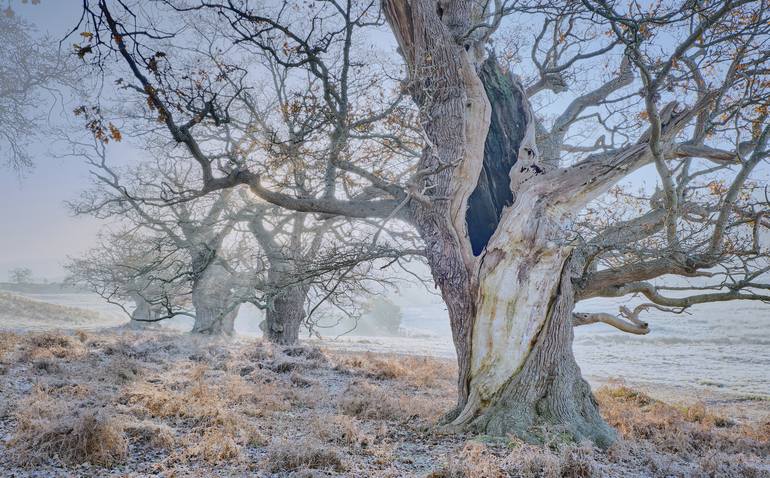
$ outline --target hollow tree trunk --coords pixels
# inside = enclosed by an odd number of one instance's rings
[[[571,248],[560,243],[562,231],[559,221],[553,219],[554,211],[528,193],[520,196],[512,208],[517,214],[508,214],[491,239],[480,267],[473,325],[467,403],[452,425],[502,437],[510,433],[535,442],[543,429],[568,433],[576,440],[588,439],[601,446],[608,446],[614,439],[614,433],[601,417],[589,385],[583,379],[572,352],[572,314],[575,296],[571,278]]]
[[[576,440],[588,439],[601,446],[611,445],[615,435],[602,419],[589,386],[582,378],[572,352],[572,313],[575,298],[571,278],[571,248],[561,242],[564,234],[558,212],[541,201],[536,192],[523,191],[517,198],[481,254],[478,268],[468,281],[468,289],[452,291],[451,287],[459,288],[457,283],[442,277],[438,280],[447,303],[458,302],[469,311],[470,333],[454,331],[459,354],[468,354],[459,360],[465,393],[461,395],[450,426],[498,436],[513,434],[530,441],[537,441],[543,428],[568,433]],[[430,262],[435,276],[444,272],[440,264]]]
[[[271,305],[267,310],[262,328],[265,336],[270,342],[281,345],[293,345],[299,342],[299,331],[306,316],[305,303],[307,296],[307,288],[303,286],[289,286],[283,288],[279,294],[275,297]]]
[[[426,245],[426,254],[433,276],[447,305],[458,359],[458,407],[446,417],[451,426],[498,435],[514,434],[529,440],[537,440],[536,431],[544,426],[568,432],[576,439],[589,439],[605,447],[615,436],[599,415],[594,399],[572,355],[571,313],[575,301],[569,274],[570,247],[564,243],[568,208],[553,200],[535,142],[534,118],[520,83],[497,66],[493,57],[484,63],[483,39],[474,40],[473,22],[483,14],[476,3],[463,0],[383,0],[383,7],[410,71],[410,93],[420,109],[420,120],[428,141],[416,170],[426,171],[411,202],[411,216]]]
[[[615,432],[602,420],[590,387],[582,377],[572,351],[572,312],[574,298],[568,262],[562,272],[548,271],[548,279],[540,281],[530,279],[530,285],[512,297],[495,297],[494,302],[511,307],[522,298],[536,296],[541,302],[525,307],[522,314],[515,311],[508,312],[503,326],[482,320],[475,323],[473,360],[469,402],[455,423],[492,435],[500,436],[512,433],[529,441],[541,441],[543,429],[553,432],[566,432],[577,441],[590,440],[602,447],[609,446],[615,440]],[[509,333],[497,340],[491,335],[511,326]],[[513,358],[505,357],[506,347],[514,348]],[[490,317],[489,313],[482,306],[482,318]],[[495,366],[495,360],[505,360],[504,365]],[[521,317],[530,310],[536,314],[529,317]],[[550,296],[537,293],[541,290],[549,290]],[[556,272],[556,277],[550,276],[551,272]]]

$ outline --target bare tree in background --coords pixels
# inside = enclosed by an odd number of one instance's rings
[[[76,258],[71,258],[65,266],[69,274],[66,282],[83,286],[97,294],[109,303],[118,306],[131,318],[129,328],[142,328],[165,319],[180,316],[190,316],[190,300],[189,261],[172,242],[161,236],[144,233],[135,228],[104,234],[99,245]],[[127,308],[127,301],[133,302],[133,308]]]
[[[327,220],[325,224],[306,224],[306,214],[293,212],[282,214],[272,206],[272,214],[255,214],[248,221],[248,228],[259,246],[263,251],[269,268],[266,281],[275,293],[271,298],[265,309],[265,320],[260,326],[265,336],[272,342],[284,345],[292,345],[298,342],[300,328],[307,316],[306,307],[310,284],[308,280],[303,280],[302,276],[307,276],[311,269],[311,265],[318,254],[323,243],[323,236],[331,221]]]
[[[76,214],[89,214],[102,219],[113,218],[127,222],[138,231],[147,231],[161,237],[188,258],[184,273],[190,285],[190,294],[195,318],[192,333],[215,335],[232,335],[234,322],[241,301],[237,294],[250,280],[246,275],[234,274],[224,253],[224,242],[239,219],[230,197],[232,191],[225,191],[199,200],[168,205],[163,201],[164,188],[179,189],[189,187],[196,175],[187,162],[164,159],[151,160],[130,169],[112,167],[108,162],[106,144],[97,140],[93,146],[77,148],[87,159],[95,179],[93,188],[83,193],[79,201],[70,206]],[[131,261],[141,268],[141,247],[140,256]],[[155,320],[173,317],[174,313],[157,316]],[[149,268],[155,262],[153,257],[147,257]]]
[[[371,88],[371,80],[365,76],[349,77],[342,73],[333,84],[347,99],[335,109],[324,97],[331,85],[324,87],[321,79],[306,70],[276,59],[257,45],[249,44],[244,51],[253,58],[258,58],[266,73],[266,84],[258,95],[245,88],[237,96],[242,110],[228,109],[231,129],[239,128],[241,135],[233,148],[264,155],[264,163],[259,165],[284,194],[290,193],[299,197],[331,198],[337,194],[337,165],[352,167],[357,162],[392,156],[414,142],[408,130],[373,129],[370,124],[384,113],[373,113],[378,107],[398,125],[406,119],[397,99],[377,97],[380,88]],[[395,263],[405,256],[421,253],[412,233],[399,225],[358,223],[356,227],[338,216],[315,217],[305,212],[287,211],[263,203],[248,222],[248,227],[260,248],[264,251],[269,268],[266,285],[275,292],[267,306],[263,330],[270,340],[282,344],[295,344],[300,325],[323,302],[338,303],[346,300],[354,290],[360,291],[365,282],[377,282],[376,275],[364,276],[360,270],[368,262],[388,257]],[[351,181],[342,185],[346,194],[373,194]],[[227,73],[219,73],[233,85],[242,85],[239,78]],[[352,134],[349,116],[360,117],[357,131]],[[342,47],[343,53],[352,47],[352,31]],[[241,35],[234,31],[227,39],[233,43]],[[363,142],[369,134],[378,140],[367,145]],[[318,298],[314,305],[309,304],[310,294]],[[213,32],[203,32],[208,39],[214,37]]]
[[[124,25],[125,6],[112,9],[105,0],[85,4],[90,28],[101,31],[93,40],[100,59],[115,54],[132,75],[132,90],[142,95],[173,141],[188,150],[202,171],[203,188],[188,197],[245,184],[255,196],[286,209],[359,218],[399,219],[413,224],[425,243],[428,263],[448,308],[459,364],[458,405],[447,417],[449,428],[536,439],[542,427],[556,427],[574,437],[609,446],[616,436],[600,417],[591,390],[581,376],[571,350],[573,325],[601,321],[638,333],[648,327],[638,318],[643,309],[624,312],[625,317],[573,313],[577,299],[601,295],[643,294],[651,306],[680,310],[696,303],[742,299],[767,301],[766,198],[751,180],[768,155],[768,10],[764,0],[645,5],[586,0],[561,4],[491,2],[386,0],[382,5],[407,68],[404,88],[418,106],[423,148],[415,167],[387,171],[372,157],[353,158],[351,163],[326,155],[328,182],[358,184],[358,189],[309,198],[281,189],[251,152],[210,141],[210,131],[228,127],[230,107],[247,87],[245,74],[236,88],[199,90],[195,102],[181,102],[169,49],[163,50],[164,76],[156,76],[159,49],[153,45],[173,36],[147,26]],[[317,79],[336,131],[344,141],[357,133],[359,123],[348,115],[347,97],[337,83],[359,60],[346,47],[350,32],[377,27],[374,4],[330,1],[307,5],[288,3],[258,9],[245,2],[167,2],[176,12],[195,15],[213,11],[221,26],[285,66],[302,69]],[[539,25],[531,47],[536,80],[526,86],[485,49],[501,25],[507,21]],[[643,207],[590,215],[615,185],[649,164],[657,173],[658,192],[644,192]],[[536,114],[529,102],[537,93],[570,95],[567,108],[552,118]],[[673,276],[700,278],[690,287],[673,284],[685,297],[670,297],[650,280]],[[374,114],[364,130],[387,123],[388,114]],[[601,72],[606,59],[614,75],[580,75],[578,70]],[[307,174],[318,174],[313,162],[307,160]],[[404,152],[385,160],[397,162]]]
[[[32,280],[32,272],[30,268],[19,267],[9,270],[9,279],[11,283],[18,284],[29,284]]]
[[[310,318],[322,304],[350,313],[356,298],[373,286],[385,287],[392,285],[392,280],[381,271],[412,256],[420,256],[422,252],[409,234],[397,235],[392,231],[383,232],[389,238],[374,245],[371,238],[377,229],[363,224],[352,224],[343,218],[333,217],[319,221],[306,213],[282,210],[272,205],[248,217],[247,226],[264,255],[267,272],[264,279],[265,319],[261,327],[269,341],[284,345],[296,344],[301,325],[306,325],[312,331],[319,328],[318,323]],[[377,272],[372,271],[373,264],[384,261]]]
[[[343,70],[342,78],[324,86],[321,80],[304,69],[279,61],[252,44],[241,52],[259,59],[255,64],[225,63],[216,54],[217,28],[205,29],[205,23],[190,22],[187,26],[206,40],[187,50],[195,54],[184,62],[203,59],[216,73],[215,79],[207,72],[192,70],[187,77],[193,85],[178,84],[161,51],[154,54],[149,73],[167,83],[169,98],[181,107],[197,108],[199,99],[204,101],[203,108],[220,117],[218,127],[207,130],[205,142],[222,145],[228,152],[217,161],[224,161],[234,154],[248,154],[265,160],[255,163],[285,195],[292,194],[307,198],[332,198],[337,192],[337,166],[354,167],[350,158],[379,158],[398,154],[412,142],[408,134],[399,134],[406,120],[400,97],[383,104],[383,89],[374,84],[376,77],[354,76],[344,72],[350,66],[334,65]],[[328,246],[325,234],[340,240],[339,231],[334,237],[335,218],[313,218],[301,213],[279,214],[275,207],[265,208],[258,204],[249,209],[249,230],[264,253],[268,270],[260,285],[264,296],[245,299],[266,310],[266,334],[270,340],[283,344],[296,343],[300,325],[305,318],[308,295],[313,288],[320,302],[338,299],[356,287],[355,282],[374,280],[353,272],[364,262],[389,257],[395,262],[402,256],[421,252],[413,245],[413,236],[401,231],[398,236],[411,238],[407,248],[377,242],[387,236],[394,237],[385,224],[362,224],[376,240],[367,247],[333,248],[340,261],[321,251]],[[115,140],[116,128],[101,117],[102,109],[82,107],[77,111],[86,118],[87,125],[98,141]],[[164,196],[172,202],[168,207],[177,208],[190,198],[186,194],[201,189],[198,184],[165,182],[155,195],[157,205]],[[254,65],[266,73],[267,83],[257,90],[243,86],[243,78]],[[373,194],[358,181],[342,184],[346,195],[356,194],[365,197]],[[343,90],[342,104],[332,110],[325,96],[330,87]],[[210,93],[225,100],[225,107],[205,99]],[[393,123],[390,128],[372,128],[384,117]],[[344,52],[352,48],[349,31],[342,46]],[[208,283],[201,290],[211,289],[221,296],[214,283]],[[121,79],[117,83],[130,90],[134,88]],[[348,124],[351,114],[360,118],[353,124]],[[202,149],[195,149],[193,157],[204,154]],[[84,37],[91,41],[94,33],[89,32]],[[359,241],[365,241],[366,234],[358,234]],[[154,119],[155,109],[145,113]],[[119,184],[111,189],[120,192]],[[355,243],[349,235],[345,241]],[[176,193],[182,200],[172,199]]]
[[[0,163],[22,173],[34,165],[27,145],[44,136],[49,115],[58,103],[61,108],[65,91],[79,90],[77,64],[69,53],[60,52],[56,41],[39,33],[32,24],[13,14],[9,15],[7,9],[5,14],[0,16],[0,68]]]
[[[383,244],[373,247],[367,242],[370,236],[359,234],[358,242],[348,229],[346,236],[340,230],[339,217],[316,221],[307,214],[281,210],[268,203],[256,203],[245,194],[240,199],[228,190],[191,201],[169,203],[163,200],[168,191],[195,188],[195,170],[189,162],[173,158],[169,151],[167,158],[148,161],[131,168],[117,168],[108,163],[106,143],[98,141],[88,145],[73,143],[76,150],[72,155],[84,155],[92,169],[95,185],[71,206],[75,213],[128,222],[135,231],[145,231],[165,240],[165,248],[174,252],[175,261],[187,257],[187,266],[177,270],[173,278],[164,281],[157,271],[164,264],[130,238],[137,233],[128,231],[126,239],[110,235],[124,252],[116,259],[112,244],[102,242],[103,254],[98,247],[69,267],[77,278],[111,302],[116,303],[113,297],[133,299],[136,304],[135,321],[160,321],[179,315],[189,315],[195,318],[192,332],[211,335],[233,335],[235,318],[242,303],[249,302],[265,311],[265,335],[270,341],[283,345],[292,345],[298,342],[300,328],[307,314],[309,292],[314,288],[321,301],[334,301],[358,282],[376,280],[353,272],[363,262],[386,258],[397,260],[404,255],[419,254],[420,250]],[[254,240],[250,245],[232,233],[240,222]],[[189,290],[161,286],[187,280]],[[329,238],[349,246],[330,249]],[[189,296],[192,308],[175,307]],[[136,270],[136,277],[128,277],[127,263]],[[389,244],[395,244],[388,230]]]

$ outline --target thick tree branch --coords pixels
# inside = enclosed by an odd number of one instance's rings
[[[573,313],[573,326],[579,326],[597,323],[604,323],[625,332],[638,335],[644,335],[650,332],[648,324],[637,320],[626,319],[607,313]]]

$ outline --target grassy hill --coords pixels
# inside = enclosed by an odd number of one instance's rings
[[[7,292],[0,291],[0,327],[5,328],[28,327],[38,327],[42,326],[53,327],[67,327],[90,324],[95,322],[104,321],[98,313],[89,310],[52,304],[31,299]]]

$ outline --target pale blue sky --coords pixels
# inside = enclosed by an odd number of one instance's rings
[[[67,255],[75,255],[93,245],[99,222],[89,218],[72,218],[64,206],[64,200],[75,198],[87,183],[88,172],[83,162],[73,158],[56,158],[62,153],[61,146],[44,141],[31,147],[35,157],[36,167],[22,178],[9,169],[0,169],[0,267],[0,281],[6,280],[8,269],[22,266],[31,268],[36,278],[59,279],[64,273],[61,266]],[[34,23],[42,31],[46,31],[56,39],[62,38],[77,23],[82,7],[82,2],[78,0],[42,0],[38,5],[22,4],[20,0],[11,0],[10,4],[17,15]],[[53,121],[58,122],[65,118],[71,119],[72,105],[53,109]],[[9,2],[2,0],[0,6],[4,9]]]
[[[0,169],[0,255],[0,281],[6,280],[8,269],[16,267],[30,267],[37,278],[59,279],[65,274],[61,266],[68,255],[76,255],[96,244],[96,233],[102,222],[86,217],[73,218],[64,206],[64,200],[75,199],[88,184],[88,169],[81,159],[56,157],[63,154],[62,145],[44,141],[31,147],[35,155],[36,168],[21,178],[8,169]],[[0,10],[11,4],[17,15],[34,23],[42,31],[47,31],[54,39],[60,39],[73,28],[81,14],[82,0],[41,0],[39,5],[22,4],[20,0],[0,0]],[[82,128],[82,123],[75,121],[71,112],[74,105],[59,106],[52,111],[54,123],[69,122],[75,128]],[[122,163],[129,162],[138,157],[124,141],[119,149],[110,151],[111,159]],[[647,168],[633,176],[633,182],[640,185],[644,180],[649,186],[656,182],[653,168]],[[545,107],[561,110],[569,98],[561,97]],[[70,39],[63,44],[65,49],[76,40]]]
[[[61,158],[56,156],[63,154],[62,145],[51,142],[34,145],[36,168],[21,179],[12,171],[0,169],[0,222],[3,226],[0,236],[0,281],[5,280],[9,269],[16,267],[30,267],[37,278],[59,279],[65,274],[61,266],[68,255],[77,255],[96,244],[96,234],[103,223],[88,217],[72,217],[64,205],[64,201],[76,198],[83,189],[88,186],[88,168],[77,158]],[[34,23],[42,31],[46,31],[55,39],[60,39],[74,27],[80,15],[82,7],[82,0],[41,0],[40,5],[22,4],[20,0],[0,0],[0,8],[4,8],[9,1],[17,15]],[[68,122],[75,128],[82,128],[82,124],[74,120],[71,112],[74,105],[54,109],[53,122]],[[122,163],[131,161],[134,157],[125,141],[117,151],[111,150],[111,159]],[[560,98],[546,107],[560,110],[566,106],[566,98]],[[63,44],[64,49],[77,39],[69,39]]]

